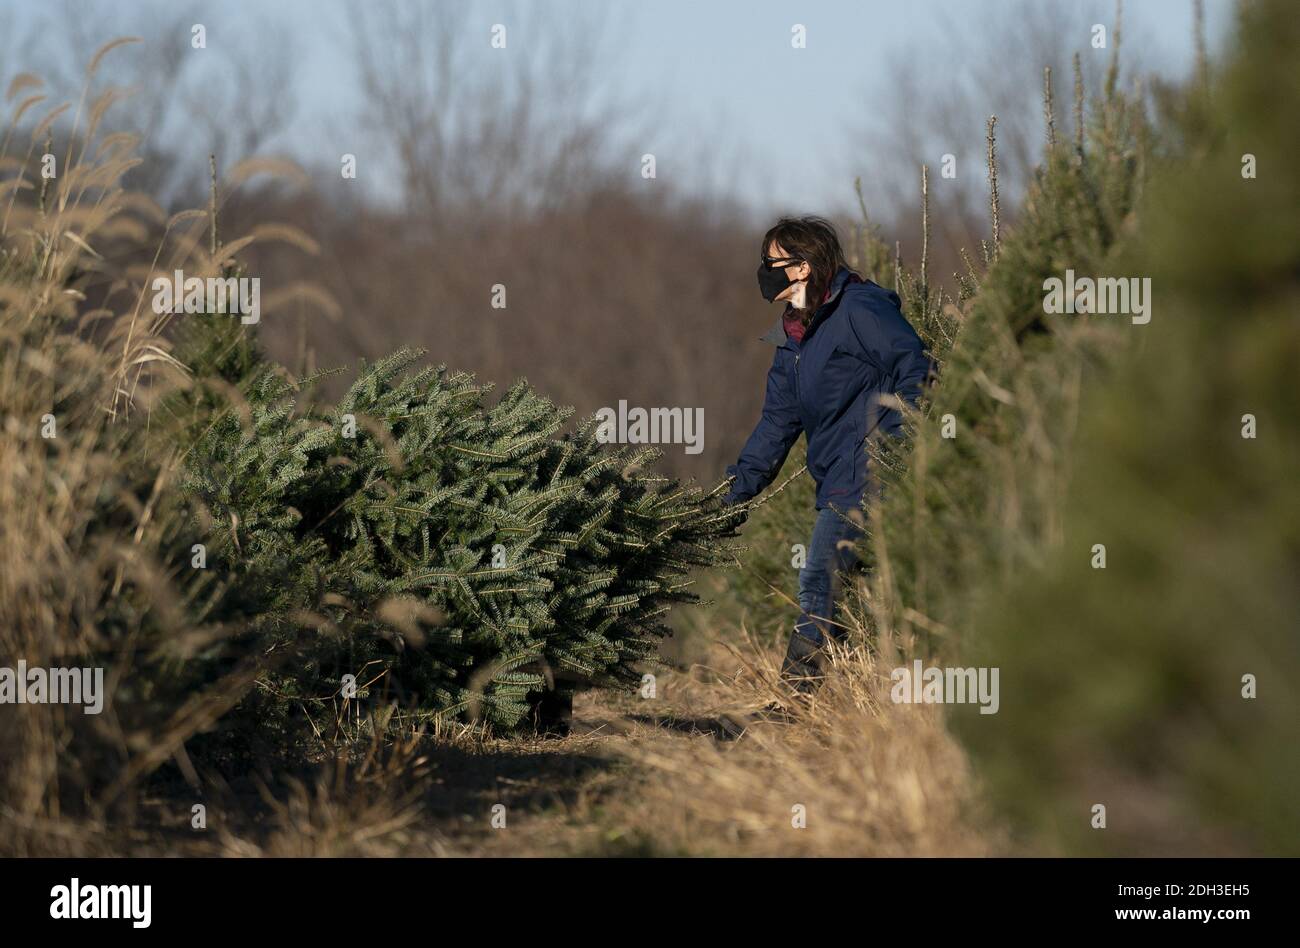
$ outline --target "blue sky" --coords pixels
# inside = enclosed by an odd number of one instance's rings
[[[466,43],[478,44],[473,68],[495,68],[487,42],[491,23],[511,23],[520,7],[539,13],[553,26],[601,8],[609,17],[600,45],[596,84],[614,100],[631,106],[642,124],[626,148],[631,173],[641,152],[655,153],[660,178],[667,176],[688,193],[730,193],[759,212],[790,208],[833,210],[851,201],[853,174],[867,172],[887,143],[869,131],[874,116],[888,115],[899,84],[898,63],[912,59],[920,65],[928,96],[943,96],[962,83],[973,61],[1013,55],[1022,38],[1005,18],[1013,0],[804,0],[656,0],[644,3],[627,0],[468,0],[471,11]],[[386,0],[209,0],[195,4],[215,52],[223,42],[253,39],[269,24],[280,24],[292,34],[295,62],[290,88],[273,92],[292,96],[298,104],[293,119],[270,146],[312,164],[314,148],[336,156],[353,137],[360,96],[345,50],[350,21],[382,12]],[[1129,0],[1124,13],[1128,53],[1140,68],[1178,77],[1192,62],[1192,0]],[[0,0],[0,29],[12,32],[8,51],[0,40],[4,81],[19,69],[40,70],[40,62],[22,62],[27,46],[13,41],[50,14],[45,0]],[[71,6],[124,32],[149,33],[168,3],[145,0],[91,0]],[[1063,41],[1089,55],[1086,21],[1113,22],[1114,4],[1087,0],[1034,0],[1034,4],[1086,25]],[[1230,19],[1231,0],[1207,0],[1207,26],[1212,50],[1221,43]],[[806,26],[807,49],[791,48],[791,26]],[[812,140],[804,129],[825,130]]]

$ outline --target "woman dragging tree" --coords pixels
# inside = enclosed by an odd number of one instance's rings
[[[811,690],[818,675],[818,652],[828,638],[842,637],[835,616],[840,574],[858,564],[853,544],[862,535],[862,506],[867,480],[866,437],[878,429],[893,436],[901,433],[902,419],[892,395],[915,405],[932,366],[920,339],[900,311],[898,295],[849,270],[833,225],[819,217],[783,218],[764,236],[757,282],[765,300],[786,303],[783,315],[763,340],[776,345],[761,416],[735,463],[725,473],[734,479],[725,502],[738,504],[755,496],[772,482],[801,432],[807,436],[807,467],[816,484],[816,516],[799,585],[800,615],[790,638],[781,676],[799,693]]]

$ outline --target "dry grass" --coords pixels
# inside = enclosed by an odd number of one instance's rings
[[[889,696],[889,669],[895,666],[860,645],[835,649],[823,685],[809,700],[792,702],[777,681],[781,651],[746,638],[739,647],[715,645],[715,674],[698,669],[684,680],[670,676],[662,686],[681,705],[662,721],[668,728],[707,733],[711,722],[744,729],[739,739],[655,739],[634,740],[624,752],[640,777],[630,828],[655,851],[744,856],[881,856],[982,855],[1003,850],[1007,844],[979,809],[975,785],[963,753],[946,728],[942,712],[933,706],[893,704]],[[788,723],[754,717],[752,711],[782,699],[792,715]],[[892,654],[890,643],[884,642],[882,654]],[[794,827],[800,811],[805,825]]]
[[[74,164],[53,182],[39,182],[39,196],[18,202],[19,192],[34,190],[26,175],[27,162],[0,157],[19,172],[6,180],[8,195],[0,228],[0,461],[0,603],[0,661],[9,666],[23,658],[32,666],[66,665],[104,645],[111,633],[99,624],[109,600],[124,596],[126,587],[156,589],[165,584],[144,533],[160,483],[141,496],[130,491],[132,477],[123,477],[123,431],[111,421],[148,369],[166,359],[162,342],[130,312],[88,313],[108,324],[102,347],[90,344],[78,333],[79,273],[97,268],[99,255],[90,248],[124,201],[118,181],[131,164],[124,142],[106,149],[98,163]],[[59,757],[75,731],[93,729],[129,757],[131,740],[110,706],[99,723],[82,720],[81,708],[5,707],[6,725],[0,732],[0,751],[8,762],[0,781],[0,814],[22,826],[43,818],[58,819],[60,792],[75,789],[77,777],[61,772]],[[159,597],[156,607],[163,618],[173,618],[166,597]],[[100,520],[120,516],[116,530],[100,530]],[[128,630],[123,643],[128,651],[137,646]],[[36,147],[35,132],[26,159]]]
[[[228,636],[230,629],[202,627],[189,608],[203,581],[182,582],[173,553],[186,522],[169,493],[175,453],[149,436],[150,412],[162,397],[188,382],[188,373],[170,354],[169,313],[155,314],[145,300],[154,271],[179,267],[199,276],[217,272],[222,260],[203,246],[207,215],[198,210],[167,217],[153,200],[122,187],[123,176],[139,163],[134,135],[102,134],[101,123],[117,92],[90,97],[96,68],[119,41],[105,45],[90,64],[80,102],[45,107],[39,79],[29,76],[11,86],[12,112],[0,144],[0,563],[0,666],[104,667],[107,702],[98,716],[69,705],[5,705],[0,733],[0,846],[15,855],[100,851],[110,828],[128,849],[137,842],[132,820],[145,777],[171,759],[192,778],[184,743],[216,722],[254,684],[258,661],[236,664],[207,687],[176,691],[171,685],[188,658]],[[64,147],[52,147],[52,120],[65,113],[74,119]],[[57,157],[57,177],[40,177],[42,153]]]

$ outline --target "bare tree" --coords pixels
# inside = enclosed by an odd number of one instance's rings
[[[996,114],[999,181],[1005,208],[1013,210],[1041,159],[1046,135],[1043,100],[1043,68],[1050,67],[1056,89],[1068,89],[1074,51],[1096,54],[1082,56],[1085,85],[1097,91],[1118,40],[1114,0],[1064,4],[1018,0],[1014,3],[990,5],[990,14],[977,32],[961,21],[936,22],[927,42],[899,54],[891,71],[897,79],[880,96],[886,103],[861,132],[871,164],[863,175],[877,217],[915,216],[918,203],[915,181],[921,163],[939,167],[931,188],[935,225],[947,259],[960,247],[973,248],[989,236],[988,198],[985,168],[985,125]],[[1105,50],[1089,50],[1092,24],[1103,23],[1109,32]],[[1073,137],[1073,119],[1064,108],[1057,114],[1057,133],[1064,141]],[[944,155],[955,158],[956,179],[944,179]]]
[[[511,216],[561,205],[579,191],[587,191],[607,170],[607,158],[616,127],[627,112],[615,108],[597,82],[602,32],[609,25],[606,13],[560,19],[542,5],[512,5],[499,25],[477,18],[471,6],[400,0],[373,14],[356,15],[350,25],[352,46],[366,106],[364,125],[385,141],[400,172],[405,196],[435,221],[455,210],[473,209],[474,216],[497,213]]]
[[[227,34],[208,49],[193,49],[191,26],[208,21],[198,0],[179,6],[152,5],[111,12],[81,0],[61,0],[48,11],[38,62],[41,74],[55,94],[75,101],[81,90],[85,68],[99,46],[122,35],[138,35],[144,42],[104,61],[97,76],[102,87],[117,87],[129,94],[129,107],[115,109],[105,122],[112,130],[138,133],[145,162],[132,172],[132,186],[164,202],[205,193],[208,154],[215,154],[224,169],[264,148],[289,123],[296,107],[290,88],[294,57],[289,31],[273,21],[239,34],[237,43]]]

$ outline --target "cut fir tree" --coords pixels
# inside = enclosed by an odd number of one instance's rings
[[[442,367],[415,368],[422,353],[405,349],[366,367],[336,407],[322,410],[303,397],[303,384],[259,356],[237,321],[198,316],[178,353],[198,379],[181,407],[189,442],[182,484],[208,525],[206,563],[226,578],[208,619],[242,615],[254,624],[268,651],[292,649],[295,658],[269,673],[262,692],[287,705],[331,700],[355,681],[360,699],[382,695],[413,716],[452,715],[505,729],[552,724],[575,689],[588,686],[632,688],[668,633],[667,614],[673,604],[695,602],[688,574],[726,559],[739,517],[721,506],[722,485],[708,491],[641,471],[659,452],[600,443],[594,417],[569,434],[561,431],[572,411],[557,407],[520,380],[491,407],[484,400],[491,387]]]

